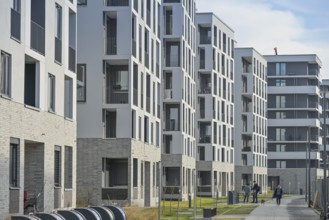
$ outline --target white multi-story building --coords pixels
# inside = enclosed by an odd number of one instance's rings
[[[243,185],[250,184],[252,187],[253,181],[257,182],[263,192],[265,192],[267,188],[267,111],[267,62],[262,55],[252,48],[236,48],[235,51],[235,124],[235,183],[237,190],[241,190]]]
[[[8,1],[0,1],[0,61],[0,110],[1,114],[0,129],[0,218],[4,220],[9,213],[23,213],[26,201],[39,195],[39,211],[51,211],[57,208],[70,207],[75,206],[76,200],[76,169],[75,165],[76,151],[76,97],[75,87],[76,79],[75,69],[76,29],[76,3],[68,0],[12,0]]]
[[[78,127],[77,186],[79,193],[77,197],[77,203],[83,205],[99,205],[115,200],[121,202],[143,206],[155,205],[157,197],[157,172],[161,154],[160,150],[161,136],[160,106],[161,76],[160,68],[161,64],[160,16],[161,8],[160,0],[152,1],[126,0],[122,1],[112,0],[105,1],[100,0],[96,1],[79,1],[78,6],[78,48],[79,48],[77,69]]]
[[[233,92],[234,84],[234,31],[216,16],[212,13],[197,13],[196,18],[197,36],[196,40],[197,46],[197,59],[196,63],[197,83],[197,123],[196,127],[197,149],[198,196],[226,196],[229,190],[234,190],[234,144],[233,139],[234,115]]]
[[[268,186],[273,187],[280,183],[286,192],[295,193],[299,193],[301,188],[305,193],[307,176],[306,172],[308,165],[308,148],[310,151],[310,165],[311,179],[314,180],[322,176],[324,172],[320,169],[320,159],[319,146],[322,140],[320,136],[321,123],[319,117],[322,111],[320,103],[320,90],[321,76],[320,74],[321,62],[315,54],[308,55],[274,55],[264,56],[268,63],[268,74],[267,76],[268,88]]]
[[[195,121],[196,91],[194,66],[195,60],[195,0],[184,1],[174,0],[164,0],[162,6],[163,15],[162,22],[164,29],[162,30],[163,58],[163,105],[163,147],[162,152],[163,182],[162,180],[164,198],[173,197],[177,199],[187,199],[189,194],[193,195],[194,190],[193,185],[193,178],[195,171],[195,151],[196,147],[195,136]]]

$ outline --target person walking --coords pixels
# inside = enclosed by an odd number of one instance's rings
[[[254,184],[252,188],[253,192],[253,199],[252,203],[258,203],[258,194],[260,189],[257,183],[255,182],[257,181],[253,181]]]
[[[275,196],[277,205],[280,205],[282,196],[283,195],[283,191],[281,186],[279,185],[278,185],[275,190],[273,194],[273,199]]]
[[[243,187],[244,199],[243,203],[244,201],[244,203],[249,201],[249,197],[251,189],[250,188],[249,183],[248,183]]]

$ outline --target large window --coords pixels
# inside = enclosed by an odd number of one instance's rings
[[[15,39],[20,40],[21,30],[21,13],[20,15],[21,9],[21,0],[13,0],[13,3],[11,11],[11,37],[13,37]]]
[[[72,147],[66,146],[65,147],[65,162],[64,166],[65,170],[63,171],[65,171],[64,176],[65,174],[65,181],[64,179],[65,187],[66,189],[70,189],[72,188],[73,170],[73,152]]]
[[[0,93],[1,95],[10,96],[10,92],[11,74],[11,55],[8,54],[2,51],[1,52],[0,56],[1,54],[0,71]]]
[[[39,62],[30,57],[26,56],[25,65],[25,74],[24,81],[25,79],[24,88],[24,104],[34,107],[38,108],[39,106],[39,99],[40,91],[39,93],[40,85],[39,86],[40,79],[39,81],[40,75],[40,67]]]
[[[73,118],[73,81],[70,77],[66,76],[65,75],[65,79],[64,86],[65,86],[64,91],[64,116],[67,118]]]
[[[13,138],[11,138],[10,141],[10,177],[9,182],[11,187],[19,187],[19,154],[19,139]]]
[[[55,146],[54,155],[54,185],[57,187],[61,186],[61,147],[59,146]]]
[[[62,62],[62,40],[61,42],[62,36],[62,8],[60,5],[56,4],[55,9],[55,46],[55,60],[60,63]]]
[[[55,76],[51,74],[48,74],[48,110],[52,112],[55,112]]]
[[[167,42],[166,45],[166,66],[172,67],[176,67],[180,66],[180,43],[178,42]]]
[[[166,130],[169,131],[176,131],[180,130],[180,110],[179,105],[167,105],[166,108]]]
[[[80,102],[86,102],[86,64],[77,64],[77,101]]]
[[[108,138],[115,138],[116,136],[116,111],[105,110],[105,137]]]
[[[286,63],[276,63],[276,75],[286,75]]]

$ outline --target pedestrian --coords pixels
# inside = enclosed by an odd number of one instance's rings
[[[253,191],[252,196],[253,194],[253,199],[252,203],[258,203],[258,195],[260,188],[256,182],[257,181],[253,181],[254,184],[252,188]]]
[[[275,190],[273,194],[273,199],[275,196],[276,200],[277,205],[280,205],[281,200],[283,193],[282,187],[279,185],[278,185]]]
[[[249,183],[248,183],[243,187],[244,199],[243,203],[244,201],[244,203],[249,201],[249,197],[251,189],[250,188]]]

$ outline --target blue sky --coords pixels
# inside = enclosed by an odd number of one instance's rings
[[[329,78],[329,0],[196,0],[197,12],[213,12],[235,31],[235,38],[237,42],[237,47],[254,47],[256,50],[265,55],[270,54],[274,54],[274,47],[278,47],[278,54],[317,54],[322,62],[322,67],[321,71],[323,78]]]

